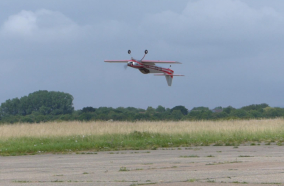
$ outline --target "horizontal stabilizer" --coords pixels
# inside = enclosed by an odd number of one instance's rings
[[[169,74],[157,73],[153,75],[158,76],[165,76],[166,79],[169,87],[170,85],[171,87],[172,83],[173,76],[185,76],[183,75],[175,74],[177,75],[172,74]]]
[[[159,73],[161,74],[153,74],[156,76],[184,76],[186,75],[174,74],[165,74]]]
[[[175,74],[171,75],[168,76],[186,76],[184,75],[178,74]]]
[[[104,62],[117,63],[128,63],[129,60],[104,60]]]

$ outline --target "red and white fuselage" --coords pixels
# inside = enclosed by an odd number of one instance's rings
[[[144,74],[153,73],[163,73],[169,75],[173,75],[174,71],[168,68],[164,68],[160,67],[154,65],[153,61],[149,62],[144,61],[142,62],[139,60],[138,60],[133,59],[128,61],[127,66],[138,69],[138,70]]]
[[[142,73],[145,74],[153,73],[157,76],[165,76],[168,84],[170,87],[172,83],[173,76],[184,76],[182,75],[178,75],[174,74],[174,71],[168,68],[165,68],[159,67],[155,65],[156,63],[171,64],[181,64],[180,62],[174,61],[163,61],[147,60],[143,60],[145,56],[148,52],[145,51],[145,54],[142,60],[137,60],[133,58],[132,58],[129,60],[106,60],[103,62],[118,63],[127,63],[127,66],[130,67],[137,69]]]

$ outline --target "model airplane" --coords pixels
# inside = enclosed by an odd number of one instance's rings
[[[131,60],[106,60],[103,62],[118,63],[127,63],[125,67],[129,66],[130,67],[137,69],[142,73],[145,74],[151,73],[155,73],[156,76],[165,76],[166,79],[169,87],[170,85],[171,87],[173,76],[183,76],[185,75],[180,75],[174,74],[174,71],[168,68],[164,68],[156,66],[155,65],[156,63],[165,64],[181,64],[180,62],[174,61],[161,61],[147,60],[143,60],[148,52],[148,50],[145,50],[145,53],[142,59],[141,60],[137,60],[131,57]],[[128,54],[131,54],[131,50],[128,50]]]

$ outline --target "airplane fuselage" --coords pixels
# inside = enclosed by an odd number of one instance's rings
[[[153,73],[163,73],[168,75],[172,75],[174,72],[174,71],[168,68],[165,68],[159,67],[151,63],[144,63],[144,64],[139,60],[138,60],[133,59],[128,61],[127,66],[137,69],[142,73],[144,74]]]
[[[176,61],[166,61],[148,60],[144,60],[145,57],[148,52],[148,50],[145,50],[145,54],[141,60],[137,60],[131,57],[131,59],[129,60],[104,60],[105,62],[114,63],[127,63],[126,66],[133,67],[131,68],[138,69],[141,73],[145,74],[154,73],[155,76],[164,76],[166,79],[168,86],[171,86],[172,82],[173,76],[183,76],[185,75],[174,74],[174,71],[168,68],[164,68],[156,66],[155,63],[166,64],[181,64],[180,62]],[[131,54],[131,50],[128,50],[128,54]]]

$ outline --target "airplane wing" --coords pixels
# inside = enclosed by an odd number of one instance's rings
[[[126,63],[131,60],[104,60],[104,62],[117,63]]]
[[[156,64],[154,63],[167,64],[183,64],[177,61],[166,61],[152,60],[143,60],[141,61],[143,64],[154,65]]]
[[[166,61],[152,60],[144,60],[140,62],[145,63],[158,63],[173,64],[183,64],[177,61]]]

